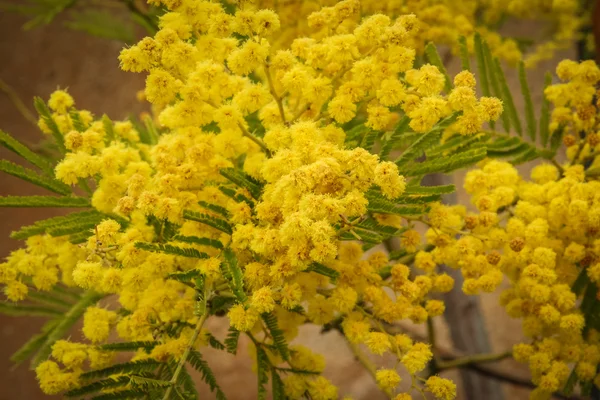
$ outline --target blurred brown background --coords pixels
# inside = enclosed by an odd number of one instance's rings
[[[130,112],[140,112],[145,108],[135,100],[135,92],[143,87],[143,75],[122,72],[118,68],[117,56],[122,45],[118,42],[94,38],[86,34],[70,31],[62,27],[59,21],[49,26],[26,32],[20,30],[25,18],[14,14],[0,13],[0,79],[9,84],[32,111],[31,100],[36,95],[45,98],[58,87],[67,88],[75,98],[78,108],[87,109],[98,115],[105,113],[115,120],[123,118]],[[355,399],[377,399],[384,398],[376,388],[371,378],[354,359],[344,343],[334,331],[322,336],[315,327],[304,327],[298,341],[326,355],[327,363],[326,375],[341,388],[339,395],[352,394]],[[0,400],[32,400],[50,398],[42,395],[26,362],[14,370],[8,359],[13,352],[38,330],[41,324],[39,320],[0,316]],[[256,379],[245,351],[246,345],[242,343],[237,358],[225,353],[210,353],[207,358],[228,398],[233,400],[254,398]],[[495,352],[505,351],[520,340],[519,322],[509,319],[497,304],[497,294],[482,297],[482,306],[491,343]],[[0,208],[0,259],[20,244],[8,238],[10,232],[43,217],[59,214],[59,210],[11,209]],[[42,138],[40,132],[19,113],[6,95],[0,92],[0,128],[27,143],[34,145]],[[21,195],[38,193],[37,189],[2,173],[0,177],[0,195]],[[533,82],[532,92],[536,94],[539,102],[543,72],[553,65],[547,63],[530,74]],[[527,399],[529,390],[508,385],[503,385],[504,399]],[[526,367],[504,360],[499,366],[525,379],[528,375]],[[437,318],[440,347],[452,348],[446,328],[441,318]],[[212,321],[209,325],[217,337],[223,338],[227,328],[223,321]],[[204,399],[214,398],[205,386],[199,383]],[[12,154],[0,148],[0,157],[16,161]],[[535,27],[514,26],[523,33],[535,31]],[[375,359],[379,365],[393,366],[392,360]],[[448,375],[461,386],[459,375],[453,372]],[[516,77],[510,76],[514,88],[519,86]],[[410,331],[419,331],[415,326],[406,325]],[[78,338],[81,334],[74,330],[71,337]]]

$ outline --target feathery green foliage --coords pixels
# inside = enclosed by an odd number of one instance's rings
[[[230,326],[226,339],[224,340],[224,344],[228,352],[235,355],[237,352],[238,343],[240,334],[240,331],[237,330],[231,327]]]
[[[162,253],[175,255],[185,257],[203,259],[209,258],[208,254],[201,252],[193,248],[184,248],[175,246],[168,244],[154,244],[143,242],[136,242],[134,247],[144,250],[157,253]]]
[[[231,290],[236,296],[240,302],[244,303],[247,299],[246,293],[244,291],[243,278],[243,274],[237,262],[237,259],[234,252],[230,248],[226,248],[223,252],[225,262],[221,264],[221,271],[227,280]]]
[[[400,120],[396,126],[396,127],[388,139],[384,143],[380,152],[380,158],[383,160],[388,160],[391,152],[395,147],[399,145],[399,140],[405,133],[409,126],[410,118],[405,114]]]
[[[536,122],[534,109],[533,104],[531,97],[531,93],[527,81],[527,77],[524,63],[522,60],[519,64],[519,78],[522,92],[525,104],[525,113],[527,125],[527,130],[529,134],[530,139],[534,142],[536,141]]]
[[[265,324],[273,340],[275,346],[277,350],[281,356],[285,361],[289,361],[289,355],[290,355],[287,343],[285,339],[283,331],[278,327],[278,322],[277,318],[274,313],[262,313],[261,317]]]
[[[226,218],[228,218],[229,214],[228,210],[224,207],[214,204],[203,201],[199,201],[198,204],[204,208],[205,208],[213,212],[217,213]]]
[[[5,196],[0,198],[0,207],[12,207],[16,208],[25,207],[55,207],[82,208],[89,207],[90,203],[89,199],[82,197],[76,197],[72,196],[66,197],[42,196]]]
[[[23,167],[6,160],[0,160],[0,171],[4,172],[11,175],[40,187],[44,188],[58,194],[66,195],[72,192],[69,186],[55,179],[41,175],[34,171]]]
[[[48,336],[52,330],[57,326],[58,320],[53,319],[53,320],[46,322],[41,329],[40,333],[34,335],[14,353],[11,356],[10,360],[17,365],[29,358],[44,344]]]
[[[52,174],[52,166],[50,162],[32,151],[26,146],[21,143],[17,140],[5,132],[0,129],[0,144],[4,147],[13,152],[40,169],[49,174]]]
[[[152,372],[163,363],[153,359],[144,359],[142,360],[131,361],[113,365],[109,367],[85,372],[81,374],[81,378],[85,380],[88,379],[88,380],[108,377],[112,375],[125,374],[138,374],[146,372]]]
[[[219,171],[219,173],[230,181],[235,184],[241,188],[247,189],[254,199],[258,199],[262,191],[262,186],[259,181],[258,181],[241,171],[237,169],[233,168],[224,168]]]
[[[548,143],[549,135],[550,109],[550,105],[549,101],[546,96],[543,96],[541,107],[539,123],[539,129],[542,146],[546,147]],[[544,86],[544,90],[552,84],[552,76],[548,71],[545,75]]]
[[[222,249],[225,247],[221,241],[214,239],[193,236],[175,235],[171,240],[187,243],[213,247],[218,249]]]
[[[87,308],[97,302],[105,296],[92,290],[90,290],[82,295],[79,301],[73,305],[71,309],[65,313],[53,329],[50,331],[43,344],[32,359],[32,364],[34,367],[46,359],[50,355],[52,345],[57,341],[64,337],[71,328],[81,317]]]
[[[66,148],[64,143],[64,139],[63,135],[60,131],[58,126],[54,120],[50,110],[44,101],[39,97],[34,97],[34,106],[43,121],[51,132],[55,140],[57,146],[59,150],[62,154],[66,153]]]
[[[213,372],[210,368],[208,364],[203,358],[201,354],[197,351],[192,349],[188,357],[188,361],[192,367],[193,367],[202,374],[202,378],[209,386],[212,392],[215,392],[216,398],[218,400],[224,400],[226,399],[225,395],[218,384]]]
[[[208,225],[225,233],[230,234],[233,232],[231,225],[226,221],[222,219],[211,216],[207,214],[204,214],[188,210],[184,210],[183,215],[184,219],[186,219],[202,223]]]
[[[314,272],[316,273],[327,277],[330,278],[331,282],[334,283],[336,282],[339,276],[338,272],[324,265],[315,262],[310,265],[305,271],[306,272]]]
[[[258,386],[258,400],[265,400],[267,394],[266,385],[269,379],[268,374],[271,368],[271,364],[267,355],[264,349],[259,345],[255,343],[256,347],[257,370]]]

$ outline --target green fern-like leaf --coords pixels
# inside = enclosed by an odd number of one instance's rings
[[[52,174],[53,168],[50,162],[42,157],[33,152],[27,147],[11,136],[4,131],[0,130],[0,144],[4,147],[13,152],[40,169],[49,174]]]
[[[391,152],[395,147],[399,146],[399,141],[401,137],[405,135],[406,131],[409,127],[410,119],[406,114],[400,120],[396,126],[390,137],[385,141],[382,147],[380,154],[380,158],[383,160],[387,160]]]
[[[28,305],[6,302],[0,302],[0,314],[3,314],[11,316],[32,316],[53,317],[61,316],[63,312],[59,310],[47,307],[41,306]]]
[[[207,246],[213,247],[219,249],[223,249],[224,247],[223,243],[219,240],[201,237],[191,236],[175,235],[171,240],[182,242]]]
[[[486,149],[483,147],[473,149],[462,152],[443,158],[436,158],[431,160],[427,160],[423,162],[401,170],[401,173],[406,176],[418,176],[433,173],[446,173],[473,165],[477,162],[483,160],[486,156]]]
[[[549,134],[550,112],[550,103],[544,94],[542,101],[540,114],[539,127],[540,136],[542,144],[545,148],[548,144]],[[545,75],[544,86],[544,90],[552,84],[552,76],[548,71]]]
[[[87,128],[84,123],[79,112],[75,109],[71,109],[70,111],[69,109],[69,115],[72,121],[73,126],[77,132],[84,132]]]
[[[94,221],[98,223],[102,221],[105,217],[104,215],[95,210],[89,210],[80,212],[72,213],[65,216],[60,216],[38,221],[32,225],[23,227],[18,231],[11,233],[11,238],[15,239],[22,240],[35,235],[46,233],[48,229],[56,228],[61,226],[68,225],[78,221]]]
[[[61,309],[68,308],[72,307],[73,303],[68,301],[61,297],[55,295],[51,292],[47,292],[32,290],[28,291],[28,298],[33,301],[49,307],[56,307]]]
[[[462,69],[462,70],[471,71],[469,53],[466,39],[464,36],[460,36],[459,41],[459,46]]]
[[[136,248],[152,252],[159,253],[169,254],[174,255],[191,258],[205,259],[210,257],[208,254],[201,252],[193,248],[184,248],[171,245],[167,244],[154,244],[142,242],[136,242],[135,245]]]
[[[483,44],[483,40],[477,31],[474,36],[474,49],[477,62],[477,71],[479,75],[478,81],[480,85],[482,92],[484,96],[490,96],[489,78],[487,73],[486,60],[484,53]]]
[[[45,103],[40,97],[34,97],[34,106],[36,110],[44,122],[51,132],[55,140],[57,146],[59,150],[62,154],[66,153],[66,147],[65,147],[63,134],[60,132],[59,128],[51,114],[50,110]]]
[[[336,271],[324,265],[315,262],[310,265],[305,271],[306,272],[314,272],[321,275],[328,277],[332,281],[330,282],[335,283],[339,277],[339,272]]]
[[[85,380],[104,378],[112,375],[127,374],[138,374],[148,372],[152,372],[159,367],[162,363],[153,359],[145,359],[126,362],[117,364],[101,369],[84,372],[80,377]]]
[[[258,389],[258,400],[265,400],[267,393],[266,385],[269,379],[268,377],[268,373],[271,369],[271,365],[268,357],[265,351],[258,345],[256,345],[257,357],[257,367]]]
[[[112,392],[93,397],[89,400],[123,400],[138,399],[147,398],[148,392],[144,389],[136,388],[138,389],[130,389]]]
[[[17,208],[24,207],[65,207],[74,208],[81,207],[79,208],[89,207],[90,203],[89,199],[82,197],[65,197],[43,196],[5,196],[0,198],[0,207],[13,207]]]
[[[235,355],[237,352],[238,343],[239,341],[240,331],[230,327],[226,339],[224,340],[224,344],[228,352]]]
[[[519,136],[523,136],[522,125],[516,109],[513,98],[504,73],[500,62],[497,58],[493,58],[493,63],[495,74],[500,84],[500,88],[502,93],[502,97],[504,109],[510,118],[511,124]]]
[[[76,322],[80,319],[87,308],[102,299],[105,295],[90,290],[81,296],[78,302],[73,305],[62,317],[53,329],[49,333],[44,342],[32,360],[32,366],[36,366],[41,362],[47,359],[51,352],[52,345],[57,341],[63,338]]]
[[[202,223],[208,225],[212,227],[228,234],[232,234],[232,228],[230,224],[226,221],[209,215],[196,212],[188,210],[184,210],[183,216],[185,220],[186,219]]]
[[[289,361],[289,355],[290,355],[287,343],[285,339],[283,331],[278,327],[278,322],[277,318],[274,313],[266,313],[261,315],[261,317],[265,323],[273,340],[275,346],[277,350],[281,356],[285,361]]]
[[[401,166],[420,157],[424,152],[428,148],[439,141],[441,136],[440,132],[436,130],[432,130],[424,134],[420,135],[420,137],[415,140],[410,147],[406,149],[396,161],[397,166]]]
[[[105,133],[105,143],[108,144],[116,138],[115,132],[114,129],[114,125],[113,121],[105,113],[102,117],[102,122]]]
[[[456,191],[456,187],[452,184],[448,185],[432,186],[415,186],[407,187],[404,194],[411,195],[421,195],[440,194],[440,195],[444,194],[448,194],[452,193]]]
[[[172,385],[170,381],[156,379],[148,378],[141,376],[133,375],[129,375],[128,377],[132,386],[132,387],[136,387],[143,388],[147,390],[152,389],[158,389],[168,387]]]
[[[529,134],[530,139],[535,143],[536,139],[536,121],[533,104],[531,97],[531,93],[528,85],[526,72],[524,63],[522,60],[519,64],[519,78],[521,86],[521,89],[525,104],[525,113],[527,126],[527,130]]]
[[[135,341],[133,342],[121,342],[98,345],[97,348],[98,350],[107,351],[114,351],[133,352],[138,350],[143,349],[148,352],[160,343],[152,341]]]
[[[239,203],[244,202],[246,202],[250,207],[254,207],[254,202],[250,199],[242,194],[238,193],[237,192],[237,191],[229,187],[221,185],[220,187],[219,185],[219,190],[224,194]]]
[[[394,203],[386,198],[381,194],[373,190],[371,190],[366,193],[366,197],[369,202],[367,208],[371,212],[381,213],[385,214],[406,215],[421,215],[424,211],[424,207],[405,207],[399,206]]]
[[[84,233],[86,237],[92,236],[93,229],[99,222],[74,222],[73,223],[57,227],[51,227],[46,229],[46,233],[54,237],[58,237],[66,235],[72,235]]]
[[[112,389],[124,387],[130,383],[130,378],[127,376],[121,376],[117,377],[110,377],[100,380],[91,383],[69,391],[64,394],[67,397],[79,397],[91,394],[98,392],[102,390]]]
[[[444,75],[445,81],[445,89],[447,93],[452,89],[453,85],[451,80],[440,57],[436,47],[431,41],[425,46],[425,53],[430,64],[436,66],[440,72]]]
[[[225,262],[221,263],[221,271],[226,278],[232,291],[240,302],[244,303],[247,299],[247,295],[244,291],[243,274],[237,263],[237,258],[234,253],[229,247],[223,251],[223,255]]]
[[[217,400],[226,400],[226,396],[222,391],[215,378],[214,374],[208,365],[208,364],[202,357],[201,353],[195,350],[191,350],[188,357],[188,362],[198,371],[202,374],[202,378],[209,386],[212,392],[215,392]]]
[[[226,348],[224,344],[222,343],[215,337],[211,334],[209,334],[208,337],[208,344],[212,347],[218,350],[225,350]]]
[[[255,200],[260,197],[262,190],[262,185],[258,181],[241,171],[237,169],[233,168],[224,168],[219,171],[222,176],[223,176],[239,187],[247,189]]]
[[[65,195],[71,194],[71,188],[58,180],[40,175],[34,171],[15,164],[5,160],[0,160],[0,171],[4,172],[11,175],[40,187],[44,188],[58,194]]]
[[[199,201],[198,204],[203,207],[213,212],[217,213],[226,218],[229,218],[229,213],[227,209],[221,206],[203,201]]]
[[[199,270],[195,269],[194,269],[183,272],[177,272],[169,274],[166,278],[174,280],[184,283],[188,283],[193,281],[198,278],[201,274]]]
[[[486,71],[487,71],[491,88],[491,94],[495,96],[500,99],[504,98],[500,82],[496,72],[496,68],[491,51],[489,47],[484,40],[482,43],[483,56],[485,61]],[[510,132],[510,119],[509,115],[504,111],[501,116],[504,129],[507,133]],[[492,122],[490,126],[493,130],[496,123]]]
[[[272,384],[272,392],[273,400],[286,400],[287,398],[285,391],[283,382],[276,369],[273,367],[271,368]]]

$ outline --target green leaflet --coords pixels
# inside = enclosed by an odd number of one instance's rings
[[[63,314],[63,312],[59,310],[42,306],[26,305],[2,301],[4,302],[0,302],[0,313],[11,316],[34,316],[51,317],[55,317],[59,316]]]
[[[275,367],[271,367],[272,385],[272,392],[273,400],[285,400],[287,399],[283,382],[277,371]]]
[[[95,210],[88,210],[90,211],[85,211],[73,213],[63,216],[53,217],[48,219],[37,221],[32,225],[23,227],[18,231],[11,233],[11,238],[20,240],[28,238],[28,237],[44,233],[49,229],[55,228],[71,224],[76,222],[91,221],[101,222],[105,217],[104,215]]]
[[[125,386],[130,383],[130,378],[126,376],[121,376],[117,377],[110,377],[97,381],[91,383],[69,391],[64,394],[67,397],[78,397],[98,392],[99,391],[109,389],[113,389]]]
[[[0,144],[4,147],[18,155],[29,162],[33,165],[41,169],[45,172],[49,174],[53,174],[53,168],[50,162],[35,153],[8,134],[1,130],[0,131]]]
[[[214,375],[207,362],[203,359],[201,354],[197,351],[192,349],[190,352],[187,360],[190,364],[193,367],[202,374],[202,378],[209,386],[212,392],[215,392],[217,400],[225,400],[226,398],[224,394],[218,384]]]
[[[319,263],[314,262],[303,272],[314,272],[316,273],[327,277],[330,278],[331,282],[334,283],[336,282],[339,276],[339,272],[336,271],[326,266]]]
[[[232,234],[232,228],[230,224],[226,221],[209,215],[196,212],[189,210],[184,210],[183,214],[183,218],[186,219],[202,223],[208,225],[212,227],[228,234]]]
[[[511,127],[512,125],[520,136],[522,136],[522,125],[515,107],[512,95],[511,93],[505,76],[499,60],[495,57],[493,60],[493,65],[495,69],[495,73],[497,78],[499,82],[502,93],[502,97],[504,109],[510,118],[511,122]]]
[[[237,202],[246,202],[250,207],[254,207],[254,203],[252,200],[241,194],[237,193],[237,191],[231,188],[222,185],[218,187],[220,188],[219,189],[222,193],[231,198]]]
[[[71,109],[70,111],[69,109],[69,115],[71,118],[74,129],[79,132],[83,132],[86,130],[86,126],[82,120],[80,113],[76,110],[75,109]]]
[[[96,346],[97,350],[108,351],[119,351],[132,352],[141,349],[148,351],[155,347],[160,342],[148,341],[135,341],[133,342],[119,342],[100,345]]]
[[[482,47],[486,63],[486,68],[488,72],[492,91],[494,96],[502,100],[503,95],[500,83],[496,73],[496,69],[492,54],[486,42],[484,42]],[[507,112],[503,112],[501,115],[503,127],[506,133],[510,133],[510,118]],[[493,123],[489,125],[493,128],[495,124]]]
[[[457,135],[436,146],[426,150],[426,156],[429,158],[449,155],[456,152],[460,151],[468,147],[484,141],[488,139],[488,135],[478,134],[480,135],[473,135],[469,136]]]
[[[422,155],[425,149],[429,148],[440,140],[441,134],[438,130],[432,130],[424,134],[423,134],[413,142],[411,146],[407,148],[395,162],[399,167],[407,163],[416,159]]]
[[[260,197],[262,190],[262,185],[258,181],[241,171],[237,169],[233,168],[224,168],[220,170],[219,169],[219,173],[226,178],[239,187],[247,189],[255,200]]]
[[[145,398],[149,395],[146,390],[141,389],[132,389],[117,391],[93,397],[89,400],[121,400],[138,399]]]
[[[230,248],[226,248],[223,252],[225,262],[221,263],[221,270],[224,276],[227,280],[231,290],[236,296],[241,303],[245,303],[247,299],[246,293],[244,291],[243,274],[237,263],[237,259],[234,252]]]
[[[185,283],[191,282],[198,278],[201,274],[199,270],[195,269],[194,269],[183,272],[177,272],[169,274],[167,277],[169,279],[175,280],[180,282]]]
[[[113,122],[108,115],[104,114],[102,117],[102,122],[105,133],[105,144],[108,144],[113,141],[116,137],[114,130],[114,126]]]
[[[67,185],[53,178],[40,175],[36,172],[30,169],[27,169],[21,166],[6,160],[0,160],[0,170],[6,173],[33,184],[51,191],[58,194],[67,195],[72,193],[71,188]]]
[[[450,78],[440,57],[436,47],[431,41],[425,46],[425,53],[430,64],[435,65],[444,76],[445,80],[445,91],[449,93],[453,86],[453,84]]]
[[[256,346],[257,358],[257,367],[258,389],[258,400],[265,400],[267,393],[265,385],[268,383],[268,371],[270,370],[271,366],[270,362],[266,353],[259,345],[255,344]]]
[[[224,340],[224,344],[228,352],[235,355],[237,352],[238,343],[240,334],[240,331],[237,330],[231,327],[230,326],[226,339]]]
[[[185,257],[192,258],[205,259],[210,258],[208,254],[201,252],[193,248],[185,248],[174,246],[167,244],[154,244],[142,242],[136,242],[135,245],[136,248],[152,252],[170,254]]]
[[[550,111],[549,112],[550,102],[544,94],[542,101],[540,115],[539,125],[539,129],[541,141],[543,146],[546,147],[548,143],[549,135]],[[544,86],[544,90],[552,84],[552,76],[548,71],[545,75]]]
[[[71,328],[81,317],[87,308],[88,307],[94,304],[105,296],[91,290],[84,293],[78,302],[73,305],[71,309],[64,314],[55,327],[51,330],[43,344],[32,360],[32,366],[34,367],[46,359],[50,355],[52,345],[58,340],[64,337]]]
[[[470,62],[468,49],[466,39],[464,36],[460,36],[459,39],[459,45],[462,70],[470,71],[471,70],[470,66]]]
[[[527,130],[529,134],[530,139],[535,143],[536,139],[536,122],[533,104],[529,87],[527,81],[527,77],[524,63],[522,60],[519,64],[519,77],[521,88],[522,93],[525,103],[525,113],[527,126]]]
[[[65,207],[74,208],[78,207],[82,208],[86,207],[90,207],[90,200],[83,197],[76,197],[72,196],[66,197],[42,196],[4,196],[0,198],[0,207]]]
[[[423,213],[426,208],[418,206],[416,207],[404,207],[398,206],[394,203],[381,195],[374,191],[371,190],[366,193],[366,197],[369,202],[367,209],[372,212],[388,214],[405,215],[419,215]]]
[[[380,154],[380,159],[384,160],[388,159],[391,152],[398,144],[399,140],[405,133],[408,128],[410,122],[410,118],[405,114],[400,120],[397,125],[394,131],[391,135],[385,142],[382,147]]]
[[[450,184],[451,185],[429,186],[415,186],[407,187],[404,194],[411,195],[417,195],[440,194],[446,194],[453,193],[456,189],[454,185]]]
[[[152,372],[163,363],[153,359],[142,359],[144,360],[131,361],[113,365],[109,367],[85,372],[80,375],[81,379],[88,380],[102,378],[120,374],[138,374],[146,372]]]
[[[227,218],[229,217],[229,213],[227,209],[221,206],[203,201],[199,201],[198,204],[204,208],[219,214]]]
[[[277,350],[281,356],[285,361],[289,360],[290,355],[287,343],[285,339],[283,331],[278,327],[278,322],[277,318],[274,313],[262,313],[261,317],[265,323],[273,340],[275,346]]]
[[[201,245],[206,246],[210,246],[219,249],[223,249],[224,245],[219,240],[201,237],[191,236],[175,235],[171,240],[178,241],[188,243]]]
[[[442,158],[436,158],[431,160],[427,160],[419,164],[407,168],[403,168],[400,173],[406,176],[416,176],[441,172],[445,173],[449,172],[472,165],[486,157],[486,149],[481,147],[454,154],[448,157]]]
[[[482,92],[484,96],[490,96],[489,81],[486,65],[486,61],[483,48],[483,41],[480,34],[477,31],[474,36],[474,46],[475,54],[477,62],[477,70],[479,74],[479,81]]]
[[[39,115],[51,132],[55,140],[57,146],[62,155],[66,153],[66,148],[64,142],[64,138],[52,116],[50,110],[45,103],[40,97],[34,97],[34,106]]]

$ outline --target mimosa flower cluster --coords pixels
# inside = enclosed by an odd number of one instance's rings
[[[522,58],[516,42],[476,25],[476,14],[489,26],[500,13],[521,16],[540,14],[558,23],[556,42],[572,38],[580,23],[577,2],[563,1],[531,7],[525,1],[445,3],[410,2],[400,8],[391,2],[345,0],[314,10],[309,2],[291,2],[271,7],[243,1],[233,5],[203,0],[151,0],[152,5],[165,7],[157,33],[120,52],[121,69],[147,75],[142,97],[153,105],[151,115],[118,122],[77,109],[68,91],[56,90],[47,102],[37,101],[40,130],[54,138],[61,158],[52,168],[0,134],[1,142],[49,174],[43,178],[15,167],[0,166],[65,196],[33,199],[27,206],[43,203],[90,208],[82,212],[37,223],[12,235],[26,240],[26,247],[12,253],[0,267],[0,283],[14,310],[33,299],[68,308],[63,319],[51,320],[31,346],[41,346],[33,362],[43,392],[76,397],[95,393],[100,397],[196,398],[186,367],[197,368],[218,399],[226,398],[202,353],[208,346],[235,354],[240,336],[247,336],[258,379],[258,398],[266,398],[266,382],[271,381],[274,398],[328,400],[346,396],[324,376],[324,357],[294,342],[303,323],[337,330],[360,361],[366,348],[374,358],[388,353],[396,360],[395,368],[367,368],[380,388],[390,399],[407,400],[429,394],[440,400],[455,399],[456,384],[436,374],[435,348],[396,329],[400,320],[423,325],[444,314],[446,305],[438,298],[454,289],[454,279],[437,267],[442,264],[461,270],[467,296],[497,290],[506,276],[510,283],[500,299],[510,316],[523,319],[523,330],[532,341],[514,346],[514,358],[529,363],[537,388],[531,398],[544,399],[565,386],[573,366],[580,382],[595,380],[600,356],[597,331],[589,330],[575,280],[591,288],[600,281],[599,247],[600,217],[597,181],[593,180],[597,134],[596,86],[600,71],[593,62],[561,62],[556,72],[565,83],[547,87],[546,96],[555,106],[549,128],[555,138],[564,133],[570,165],[538,164],[527,183],[510,163],[487,158],[466,175],[465,187],[479,213],[438,202],[449,187],[421,187],[424,166],[436,166],[428,147],[443,146],[445,173],[486,158],[480,141],[484,125],[498,121],[506,105],[496,97],[477,97],[475,75],[467,69],[450,78],[430,41],[458,48],[459,36],[467,36],[465,49],[484,36],[495,56],[515,62]],[[204,326],[207,318],[226,317],[230,327],[226,338],[217,338]],[[401,250],[387,254],[374,247],[396,236]],[[67,339],[69,327],[82,317],[81,339]],[[428,225],[423,244],[417,225]],[[389,155],[398,149],[405,150],[394,163]],[[464,151],[452,154],[452,140]],[[55,309],[34,309],[56,317]],[[410,386],[401,384],[402,376],[410,377]],[[73,306],[63,296],[79,300]]]
[[[524,58],[528,66],[534,66],[541,61],[551,59],[557,51],[567,48],[576,40],[582,39],[580,32],[582,27],[589,25],[590,11],[574,0],[554,1],[530,1],[522,0],[500,1],[488,1],[474,0],[455,2],[450,0],[442,1],[377,1],[369,0],[360,2],[361,15],[382,13],[390,17],[414,13],[420,21],[421,34],[414,38],[411,47],[421,54],[428,42],[450,46],[454,53],[458,54],[459,36],[466,36],[469,48],[473,52],[473,35],[477,31],[485,38],[495,56],[514,65]],[[290,1],[283,3],[270,0],[258,1],[260,8],[273,8],[278,12],[283,29],[277,43],[289,44],[298,36],[307,36],[319,38],[333,31],[340,33],[351,32],[360,21],[359,19],[349,20],[340,19],[335,12],[335,2],[320,10],[320,5],[312,2],[298,1]],[[497,27],[504,22],[513,20],[535,21],[551,33],[547,40],[532,45],[521,40],[500,34]],[[309,17],[305,19],[298,16]]]

